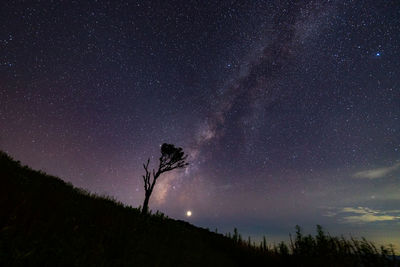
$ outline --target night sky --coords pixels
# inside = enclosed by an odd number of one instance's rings
[[[400,217],[400,1],[203,1],[199,0],[161,1],[3,1],[0,11],[0,148],[22,163],[41,170],[96,193],[112,196],[127,205],[140,206],[144,197],[142,164],[150,157],[152,166],[156,167],[162,142],[181,146],[189,156],[190,167],[167,173],[160,178],[150,201],[150,209],[163,211],[168,216],[225,233],[236,227],[245,236],[250,235],[256,239],[265,234],[270,242],[284,240],[298,223],[308,232],[314,231],[315,225],[320,224],[333,234],[364,236],[379,243],[399,243]],[[189,209],[193,216],[185,216]]]

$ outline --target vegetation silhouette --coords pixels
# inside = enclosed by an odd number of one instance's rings
[[[10,158],[7,154],[0,152],[0,266],[400,266],[392,247],[378,247],[366,240],[346,239],[342,237],[333,237],[325,233],[321,227],[317,225],[317,236],[303,235],[300,229],[297,225],[295,235],[289,244],[283,243],[276,245],[267,244],[265,236],[258,245],[253,241],[243,239],[238,230],[234,229],[233,233],[219,234],[192,225],[186,222],[171,219],[159,212],[142,215],[139,209],[128,207],[106,196],[99,196],[82,189],[76,188],[56,177],[48,175],[41,171],[35,171]]]
[[[143,177],[145,193],[145,197],[142,208],[142,214],[148,214],[148,206],[150,197],[152,193],[157,180],[162,173],[170,171],[179,168],[184,168],[189,164],[185,161],[187,158],[182,148],[176,147],[172,144],[168,144],[164,143],[161,147],[161,156],[159,159],[159,164],[157,172],[153,168],[152,173],[149,169],[150,158],[148,158],[147,163],[142,165],[145,171],[145,175],[141,176]],[[151,181],[151,177],[153,178]]]

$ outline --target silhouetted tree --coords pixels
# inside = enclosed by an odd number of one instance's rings
[[[156,172],[153,168],[152,173],[148,167],[150,162],[150,158],[148,159],[146,164],[142,164],[146,173],[142,176],[144,181],[145,197],[142,209],[142,214],[148,214],[148,205],[150,197],[152,193],[157,180],[162,173],[173,170],[179,168],[184,168],[189,164],[186,162],[187,156],[184,152],[182,148],[176,147],[172,144],[168,144],[164,143],[161,147],[161,156],[159,159],[159,166]],[[151,181],[151,177],[153,178]]]

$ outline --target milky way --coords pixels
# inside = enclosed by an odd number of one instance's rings
[[[189,143],[189,153],[192,163],[190,169],[198,167],[196,163],[204,146],[205,154],[209,149],[207,145],[216,145],[219,139],[224,137],[226,131],[235,131],[235,138],[241,135],[244,139],[246,134],[231,128],[239,128],[244,129],[258,119],[253,116],[259,111],[255,109],[261,105],[264,109],[270,107],[277,102],[282,94],[274,83],[276,80],[283,79],[298,53],[310,37],[310,31],[314,35],[318,35],[318,28],[324,23],[323,18],[330,15],[328,11],[333,7],[325,6],[315,3],[305,5],[286,3],[286,6],[277,7],[280,11],[271,19],[267,33],[268,37],[261,43],[262,48],[255,52],[252,58],[247,57],[228,81],[218,92],[211,106],[205,122],[201,124],[195,136],[195,140]],[[161,186],[159,192],[163,200],[168,190],[168,186]],[[177,176],[171,176],[163,182],[170,185]],[[193,172],[187,171],[185,176],[194,176]],[[293,94],[286,88],[284,94]],[[228,118],[232,112],[236,113],[228,119]],[[246,146],[247,140],[241,146]],[[210,159],[210,154],[204,160]],[[191,187],[197,187],[193,183]]]
[[[150,202],[150,209],[158,209],[172,217],[187,220],[196,225],[226,232],[236,227],[244,234],[258,238],[264,234],[272,241],[284,240],[297,223],[310,232],[316,224],[321,224],[332,233],[362,235],[378,242],[397,242],[394,237],[400,223],[400,122],[400,38],[400,5],[395,1],[243,1],[111,1],[54,3],[34,1],[27,3],[8,1],[1,7],[0,59],[0,148],[24,163],[97,193],[110,195],[128,205],[139,206],[143,200],[142,163],[150,157],[152,166],[156,165],[161,144],[166,142],[178,145],[189,155],[189,168],[168,173],[160,178]]]
[[[308,6],[299,6],[290,4],[284,8],[280,8],[281,13],[276,14],[276,18],[272,18],[271,28],[268,34],[268,41],[264,48],[256,55],[254,60],[245,63],[245,70],[240,70],[238,77],[229,82],[221,91],[213,108],[214,109],[207,119],[205,128],[201,130],[196,142],[196,146],[201,146],[203,143],[220,136],[219,130],[224,127],[228,114],[233,110],[240,110],[240,107],[245,106],[247,111],[253,107],[257,101],[262,101],[265,106],[271,105],[279,96],[279,92],[274,92],[273,81],[281,76],[289,69],[298,47],[303,45],[308,36],[309,28],[315,27],[314,25],[319,23],[320,17],[318,16],[323,8],[315,4]]]

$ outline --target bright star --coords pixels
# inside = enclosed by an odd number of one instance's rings
[[[377,52],[376,55],[378,57],[381,55],[380,52]]]
[[[187,218],[188,217],[191,217],[192,213],[189,209],[186,213]]]

